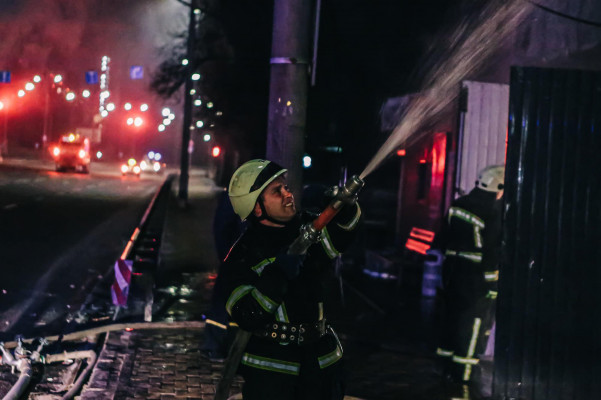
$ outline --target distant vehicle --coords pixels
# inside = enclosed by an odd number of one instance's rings
[[[167,165],[156,160],[153,160],[145,156],[141,162],[140,161],[140,165],[142,172],[145,172],[159,174],[163,173],[165,166]]]
[[[130,158],[127,162],[121,165],[121,172],[122,176],[131,175],[133,175],[139,178],[142,170],[140,166],[134,158]]]
[[[91,159],[90,154],[90,144],[89,139],[77,134],[70,133],[62,136],[57,144],[51,147],[51,151],[55,164],[56,171],[64,171],[68,169],[80,170],[83,173],[89,173],[89,168]]]

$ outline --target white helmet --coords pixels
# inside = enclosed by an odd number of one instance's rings
[[[476,187],[489,192],[498,192],[503,190],[504,184],[504,177],[505,169],[504,165],[491,165],[493,166],[488,166],[481,170],[478,176],[478,180],[476,182]]]
[[[273,162],[261,159],[255,159],[247,162],[240,166],[234,173],[230,181],[229,188],[229,197],[235,212],[243,221],[251,214],[260,195],[267,185],[288,170]]]

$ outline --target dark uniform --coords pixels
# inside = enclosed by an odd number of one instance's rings
[[[231,273],[228,288],[229,298],[225,307],[234,321],[243,329],[253,333],[242,358],[239,371],[245,379],[243,394],[244,400],[289,399],[343,399],[344,393],[339,367],[343,350],[335,332],[326,321],[323,310],[324,292],[324,280],[332,264],[331,260],[350,244],[361,213],[358,205],[346,206],[339,214],[322,232],[321,241],[309,247],[298,276],[289,280],[276,260],[298,236],[301,224],[313,220],[317,215],[299,214],[284,227],[273,227],[253,222],[232,249],[225,262],[226,266]]]
[[[484,352],[488,337],[494,321],[495,301],[497,295],[498,267],[500,259],[502,202],[496,199],[497,193],[474,188],[469,194],[458,199],[450,207],[444,227],[436,247],[445,249],[446,258],[443,267],[443,278],[445,309],[442,342],[436,353],[449,361],[451,376],[457,381],[470,381],[473,369],[479,362],[478,355]]]

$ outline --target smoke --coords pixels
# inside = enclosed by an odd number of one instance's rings
[[[143,65],[150,71],[158,63],[157,47],[169,41],[170,33],[179,29],[186,8],[175,0],[96,0],[92,1],[72,0],[30,0],[11,2],[5,0],[0,3],[0,69],[12,70],[14,75],[24,71],[40,73],[46,71],[67,74],[79,74],[83,77],[86,70],[99,69],[101,57],[107,55],[120,64]]]

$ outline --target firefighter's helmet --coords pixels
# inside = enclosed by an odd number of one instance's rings
[[[476,182],[476,187],[489,192],[498,192],[503,190],[504,184],[504,177],[505,169],[504,165],[491,165],[493,166],[488,166],[481,170],[478,176],[478,180]]]
[[[229,188],[229,197],[235,212],[244,221],[252,212],[261,193],[270,182],[288,171],[274,162],[268,160],[258,159],[254,159],[243,164],[235,171],[230,181]]]

